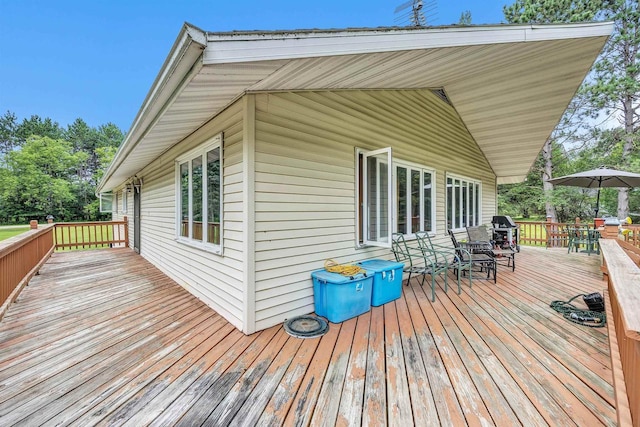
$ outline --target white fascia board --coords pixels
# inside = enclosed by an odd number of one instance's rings
[[[593,37],[607,37],[613,32],[613,22],[553,25],[509,25],[431,28],[423,29],[381,29],[365,30],[285,32],[244,33],[207,33],[208,44],[203,56],[204,65],[231,63],[346,55],[464,46]]]
[[[147,132],[151,125],[156,122],[161,112],[165,110],[166,103],[172,98],[175,91],[183,82],[184,78],[194,66],[205,48],[207,41],[205,32],[192,25],[185,23],[148,93],[124,140],[120,145],[112,161],[96,189],[96,193],[109,190],[120,183],[110,182],[110,178],[122,162]]]

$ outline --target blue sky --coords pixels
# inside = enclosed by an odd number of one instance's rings
[[[396,25],[394,11],[405,0],[330,0],[309,2],[284,0],[259,1],[249,0],[186,0],[182,1],[90,0],[77,1],[63,0],[0,0],[0,115],[12,110],[20,120],[33,114],[52,118],[64,127],[80,116],[92,127],[111,122],[127,132],[183,23],[187,21],[207,31],[372,27]],[[461,12],[470,10],[473,24],[499,23],[503,21],[502,6],[514,2],[509,0],[439,0],[434,2],[436,9],[430,25],[446,25],[458,22]]]

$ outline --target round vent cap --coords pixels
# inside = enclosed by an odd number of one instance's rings
[[[284,322],[284,330],[290,335],[299,338],[312,338],[324,335],[328,331],[329,326],[327,321],[318,317],[307,315],[303,315],[288,319]]]

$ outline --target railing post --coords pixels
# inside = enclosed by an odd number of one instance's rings
[[[128,223],[128,218],[129,217],[125,216],[123,218],[124,223],[125,247],[129,247],[129,242]]]
[[[552,217],[550,216],[546,216],[546,221],[545,225],[546,237],[547,237],[546,246],[547,248],[552,247],[553,247],[552,242],[552,228],[551,223]]]

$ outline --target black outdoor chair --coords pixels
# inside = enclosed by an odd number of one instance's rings
[[[453,271],[457,275],[458,294],[461,294],[460,280],[462,271],[470,271],[471,267],[470,261],[464,261],[458,256],[455,247],[436,244],[432,242],[428,232],[420,231],[415,233],[417,243],[419,248],[433,252],[437,263],[446,265],[448,269]],[[472,278],[470,273],[469,276],[469,286],[471,287]]]
[[[482,272],[486,271],[488,280],[491,276],[492,271],[493,273],[493,279],[495,284],[497,281],[497,265],[496,258],[489,254],[485,253],[475,253],[469,250],[467,243],[459,243],[456,238],[454,233],[450,230],[449,231],[450,237],[458,255],[463,263],[469,263],[470,267],[468,271],[471,277],[472,267],[475,266],[479,267],[479,271]]]
[[[403,234],[399,233],[395,233],[392,237],[392,250],[397,262],[401,262],[405,264],[404,272],[409,273],[407,281],[407,286],[410,282],[412,276],[422,276],[421,286],[423,286],[426,279],[426,275],[431,275],[432,301],[435,301],[435,276],[444,274],[445,291],[449,290],[447,278],[448,265],[444,264],[438,264],[436,260],[436,256],[432,251],[415,248],[410,248],[406,243]]]
[[[490,255],[498,260],[505,260],[507,266],[512,268],[513,272],[515,269],[515,257],[516,251],[513,249],[501,249],[496,247],[494,242],[488,231],[486,226],[482,225],[481,226],[471,227],[466,227],[469,240],[468,239],[469,250],[474,253],[482,253]]]

